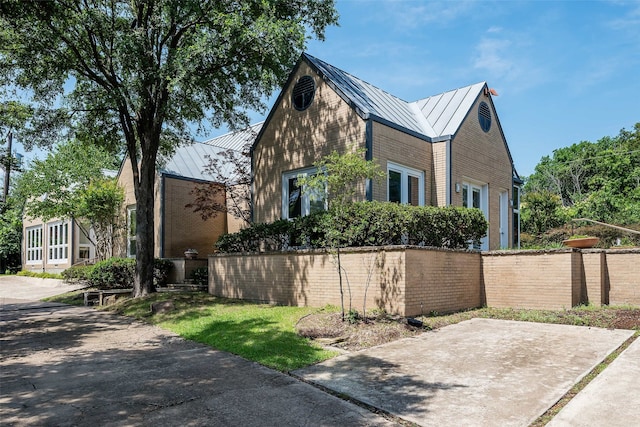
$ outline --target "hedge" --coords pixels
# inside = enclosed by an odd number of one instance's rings
[[[133,287],[135,272],[135,259],[113,257],[95,264],[89,275],[89,285],[102,289],[124,289]],[[162,286],[166,285],[169,272],[173,265],[170,260],[158,259],[154,259],[154,287]]]
[[[488,224],[481,210],[456,207],[439,208],[430,206],[418,207],[385,202],[357,202],[328,211],[317,213],[290,221],[280,220],[267,224],[257,224],[238,232],[221,236],[215,245],[220,252],[245,252],[276,251],[299,247],[319,248],[326,247],[350,247],[400,245],[404,244],[458,249],[467,248],[471,242],[478,243],[486,234]]]

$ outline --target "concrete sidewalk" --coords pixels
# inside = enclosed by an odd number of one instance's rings
[[[294,375],[352,397],[419,425],[500,426],[527,426],[554,404],[577,382],[634,333],[631,331],[484,319],[473,319],[454,325],[355,353],[340,356],[316,365],[296,371]],[[591,418],[592,425],[609,425],[609,418]],[[640,417],[637,413],[627,421],[627,425],[640,425]],[[609,396],[602,396],[606,405],[614,405]],[[610,381],[616,382],[623,373],[617,373]]]
[[[584,427],[599,425],[605,425],[609,427],[640,426],[640,339],[636,339],[616,360],[591,382],[563,408],[560,412],[547,426],[554,427],[567,426]]]

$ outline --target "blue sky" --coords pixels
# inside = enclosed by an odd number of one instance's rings
[[[640,1],[535,1],[529,2],[495,1],[345,0],[336,0],[341,26],[327,29],[325,42],[310,41],[307,52],[407,101],[411,101],[485,80],[499,93],[494,102],[517,169],[522,177],[531,174],[542,156],[551,154],[552,150],[585,140],[595,141],[604,136],[615,136],[623,127],[629,129],[640,120]],[[252,113],[253,121],[263,120],[266,114]],[[221,129],[212,131],[210,137],[227,131]],[[270,108],[275,96],[268,102]]]

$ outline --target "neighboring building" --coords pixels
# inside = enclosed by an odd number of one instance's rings
[[[227,134],[202,143],[195,143],[178,147],[173,155],[158,167],[155,184],[155,257],[183,257],[186,249],[197,249],[201,257],[214,251],[213,245],[221,234],[239,230],[243,222],[228,214],[220,214],[204,222],[199,214],[184,206],[194,201],[190,192],[196,185],[211,182],[211,177],[202,173],[210,157],[217,157],[222,150],[241,150],[243,146],[254,139],[262,122],[243,131]],[[73,265],[90,262],[95,259],[95,248],[78,223],[67,220],[53,220],[45,222],[39,219],[25,218],[23,228],[23,269],[38,272],[60,272]],[[125,240],[118,246],[122,250],[114,252],[119,256],[135,256],[135,209],[136,205],[130,161],[125,159],[117,176],[119,185],[123,187],[125,194],[123,210],[126,220]]]
[[[496,249],[518,246],[519,217],[512,207],[518,206],[517,187],[521,183],[514,166],[492,99],[492,90],[483,82],[411,102],[404,101],[308,54],[303,54],[291,74],[262,128],[252,149],[254,222],[265,222],[307,214],[314,209],[312,202],[299,191],[296,182],[297,175],[314,172],[313,163],[329,153],[366,148],[366,159],[375,159],[387,174],[386,183],[364,182],[360,194],[361,199],[399,202],[420,205],[477,207],[482,210],[490,223],[488,235],[482,243],[482,249]]]
[[[178,147],[172,156],[157,168],[155,186],[155,213],[154,217],[155,231],[155,241],[154,256],[162,258],[182,258],[186,249],[196,249],[202,258],[214,251],[214,245],[221,234],[238,231],[243,225],[243,221],[225,212],[206,220],[185,205],[193,202],[194,197],[190,192],[198,184],[212,183],[212,177],[203,172],[210,158],[218,156],[220,152],[229,149],[239,151],[254,139],[263,123],[259,123],[244,130],[227,134],[202,143],[195,143]],[[125,190],[124,210],[127,222],[126,243],[122,245],[125,249],[121,256],[135,257],[135,218],[136,202],[134,193],[132,173],[130,162],[127,157],[121,168],[117,181]],[[224,193],[220,193],[221,203],[225,204]],[[230,168],[229,175],[234,172]]]

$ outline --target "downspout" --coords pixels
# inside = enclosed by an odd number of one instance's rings
[[[164,258],[164,237],[165,205],[165,178],[164,174],[161,174],[160,185],[159,193],[160,193],[160,206],[159,241],[159,258]]]
[[[369,161],[373,160],[373,122],[371,118],[366,121],[365,136],[365,150],[366,148],[365,156],[365,160]],[[366,186],[365,190],[366,200],[371,202],[373,199],[373,182],[369,177],[366,181]]]
[[[451,154],[452,156],[451,143],[451,138],[445,141],[446,147],[446,202],[446,206],[451,206],[452,202],[452,161]]]

